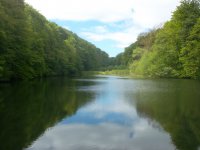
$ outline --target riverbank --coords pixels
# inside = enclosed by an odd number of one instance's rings
[[[109,70],[105,71],[93,72],[93,75],[108,75],[117,76],[130,78],[137,79],[186,79],[193,80],[197,80],[199,79],[184,78],[185,77],[180,78],[182,77],[177,78],[179,77],[176,78],[168,77],[150,76],[148,76],[137,74],[136,74],[127,69],[121,69],[116,70]]]
[[[119,76],[131,78],[148,78],[150,77],[146,77],[144,76],[131,73],[130,70],[126,69],[120,69],[122,70],[119,69],[117,70],[112,70],[102,71],[98,72],[98,75],[110,75]]]

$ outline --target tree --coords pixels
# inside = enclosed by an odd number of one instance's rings
[[[183,77],[192,78],[200,78],[200,41],[200,19],[199,17],[198,21],[192,30],[189,37],[187,43],[186,41],[186,45],[181,51],[181,55],[180,60],[183,64],[183,71],[182,75]]]
[[[51,76],[65,75],[70,76],[80,74],[81,71],[86,70],[97,70],[107,65],[109,59],[107,54],[96,47],[92,44],[80,38],[73,33],[63,28],[52,22],[50,22],[43,16],[33,8],[27,4],[24,4],[24,0],[0,0],[0,20],[1,18],[0,27],[0,80],[23,79],[31,79],[36,77]]]

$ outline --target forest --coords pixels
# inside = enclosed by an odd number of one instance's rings
[[[179,78],[200,79],[200,0],[182,0],[181,3],[173,13],[171,19],[165,23],[163,25],[140,34],[135,42],[129,46],[121,53],[114,57],[109,58],[108,54],[87,41],[79,37],[74,33],[63,28],[54,23],[49,21],[36,10],[27,4],[22,0],[0,0],[0,77],[0,81],[4,81],[22,79],[32,79],[37,77],[56,76],[73,76],[80,75],[82,71],[121,70],[125,70],[126,74],[133,76],[140,76],[154,78]]]
[[[124,52],[116,56],[118,57],[113,58],[113,69],[126,69],[129,75],[133,75],[154,78],[179,78],[200,79],[200,0],[182,0],[181,3],[173,13],[171,19],[160,27],[155,28],[148,31],[139,35],[136,42],[127,47]]]
[[[83,71],[98,70],[106,65],[109,60],[108,54],[98,48],[92,44],[83,39],[82,39],[75,34],[59,26],[54,23],[49,21],[43,16],[33,8],[27,4],[22,0],[0,0],[0,71],[0,80],[3,81],[12,80],[27,79],[31,79],[36,77],[55,76],[72,76],[79,75]]]

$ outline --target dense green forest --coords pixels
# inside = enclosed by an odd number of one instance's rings
[[[80,74],[81,71],[98,70],[103,67],[105,67],[109,60],[108,54],[100,50],[90,43],[82,39],[75,34],[49,21],[43,16],[39,13],[33,8],[27,4],[25,4],[23,0],[0,0],[0,69],[0,80],[23,79],[31,79],[37,77],[47,76],[64,75],[71,76],[75,75]]]
[[[138,37],[136,42],[127,47],[124,52],[120,54],[115,58],[113,58],[113,65],[115,70],[118,65],[119,69],[123,68],[127,68],[130,75],[141,75],[145,77],[184,78],[190,78],[195,79],[200,78],[200,0],[182,0],[181,3],[173,13],[171,20],[167,22],[161,27],[153,29],[145,33],[141,33]]]
[[[37,77],[65,75],[65,76],[70,76],[79,75],[82,71],[86,71],[122,69],[126,69],[126,74],[137,76],[152,77],[179,78],[190,78],[195,79],[200,78],[200,4],[199,0],[182,0],[180,5],[173,14],[171,20],[167,22],[161,27],[153,29],[138,36],[137,41],[126,48],[124,52],[119,54],[115,57],[109,58],[108,54],[96,47],[92,44],[79,37],[75,34],[51,22],[22,0],[0,0],[0,77],[0,81],[16,79],[31,79]]]

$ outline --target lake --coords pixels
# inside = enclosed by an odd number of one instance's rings
[[[200,150],[200,81],[194,80],[156,79],[133,79],[110,76],[96,76],[92,77],[76,79],[58,78],[52,78],[40,80],[0,85],[0,142],[0,150],[95,150],[194,150]]]

